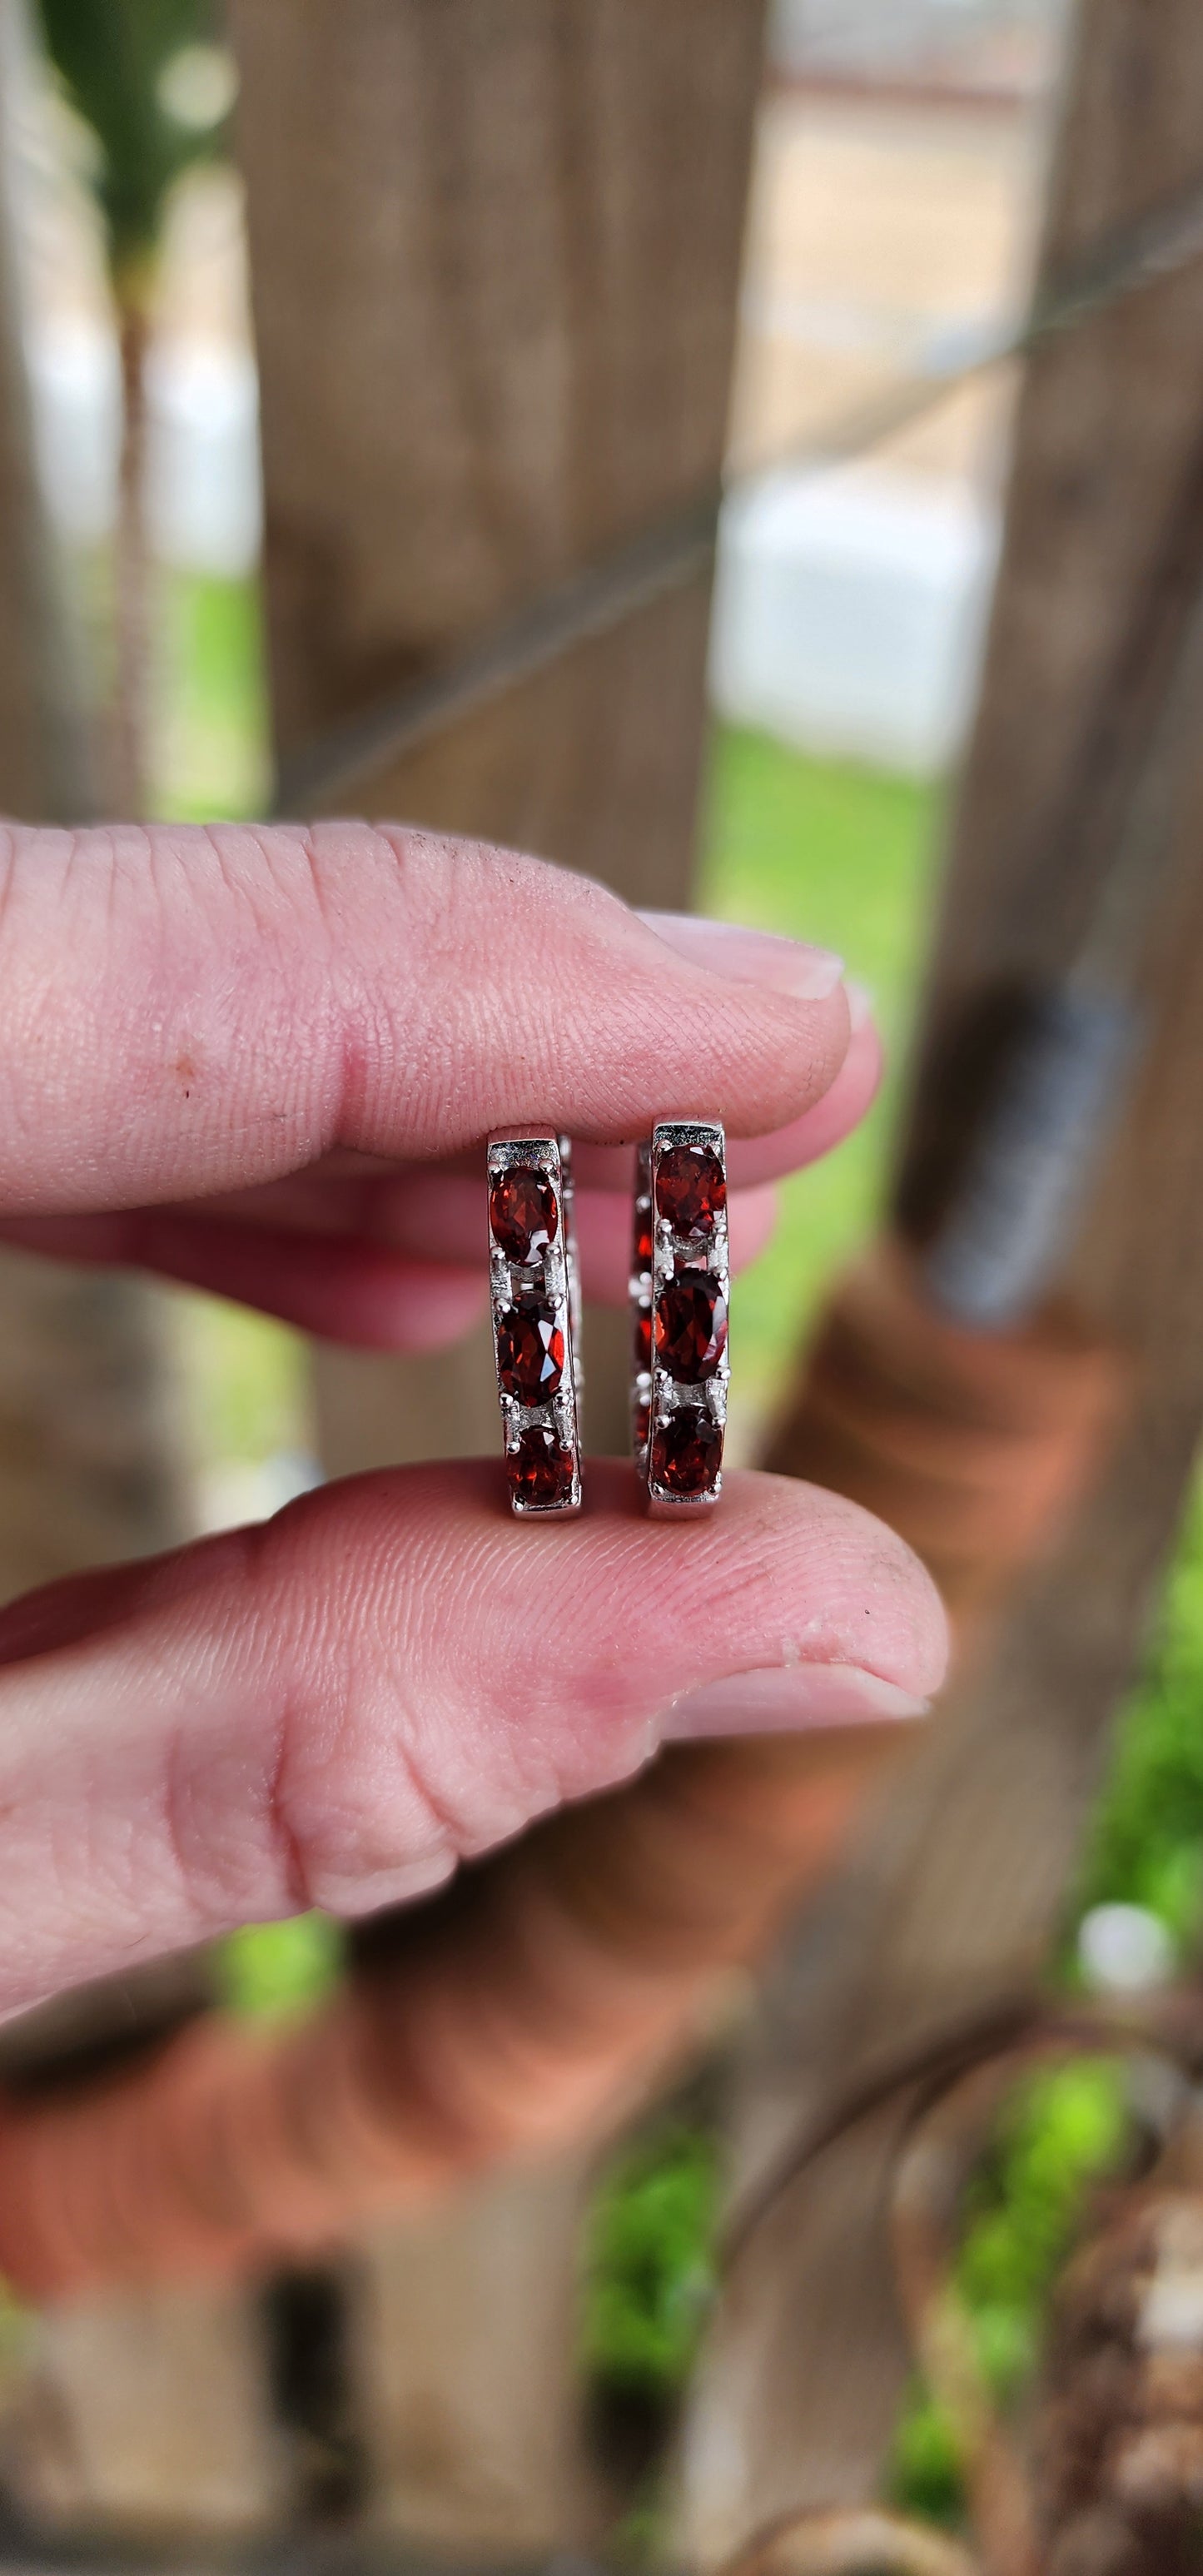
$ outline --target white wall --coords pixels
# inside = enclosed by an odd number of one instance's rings
[[[955,756],[971,713],[998,544],[998,514],[961,483],[906,476],[869,464],[779,477],[728,503],[722,521],[711,653],[711,688],[719,713],[766,730],[799,747],[922,775],[940,770]]]

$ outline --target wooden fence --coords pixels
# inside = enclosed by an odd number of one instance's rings
[[[917,1240],[979,1112],[957,1051],[1010,991],[1057,985],[1109,878],[1117,826],[1098,789],[1117,737],[1129,742],[1124,798],[1154,792],[1165,869],[1136,978],[1147,1042],[1056,1282],[1089,1329],[1129,1353],[1135,1391],[1120,1443],[827,1896],[790,1933],[724,2077],[739,2196],[889,2052],[928,2049],[1030,1994],[1048,1950],[1115,1705],[1136,1657],[1203,1420],[1203,902],[1198,725],[1167,735],[1142,684],[1172,624],[1183,564],[1202,556],[1203,260],[1185,256],[1036,346],[1026,369],[983,698],[956,811],[893,1222]],[[762,33],[755,0],[231,0],[262,388],[270,683],[281,776],[302,775],[314,738],[340,739],[514,613],[718,485]],[[144,2291],[54,2316],[9,2441],[23,2495],[76,2526],[271,2530],[313,2502],[312,2458],[272,2379],[272,2320],[308,2295],[338,2312],[362,2533],[498,2557],[584,2544],[605,2514],[580,2425],[571,2317],[574,2251],[594,2157],[588,2144],[549,2171],[482,2184],[429,2227],[375,2229],[333,2274],[279,2291]],[[774,2512],[872,2498],[908,2363],[886,2248],[887,2183],[912,2090],[904,2084],[778,2193],[733,2267],[683,2426],[675,2535],[691,2564],[717,2565]],[[686,578],[390,756],[367,724],[362,768],[338,767],[337,802],[533,847],[660,904],[687,899],[699,767],[709,589],[705,523]],[[139,1290],[4,1264],[0,1274],[0,1577],[6,1588],[159,1540],[179,1519],[179,1471],[149,1305]],[[1203,25],[1191,0],[1080,0],[1040,254],[1045,290],[1119,231],[1203,182]],[[0,241],[0,797],[23,814],[73,816],[92,803],[87,737],[32,474],[10,264]],[[324,1463],[333,1472],[495,1440],[487,1350],[414,1365],[325,1352],[314,1364]],[[625,1445],[625,1328],[600,1317],[590,1325],[592,1446]],[[172,1976],[147,1996],[148,2019],[179,2002]]]

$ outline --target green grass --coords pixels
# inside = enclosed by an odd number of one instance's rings
[[[158,715],[155,750],[155,813],[167,819],[198,821],[264,814],[270,802],[266,689],[258,586],[249,581],[175,570],[160,576],[157,600]]]
[[[582,2356],[587,2371],[613,2389],[639,2394],[655,2402],[679,2388],[687,2375],[715,2281],[710,2256],[719,2205],[719,2160],[714,2139],[694,2126],[661,2123],[647,2135],[619,2153],[594,2200],[586,2234]]]
[[[339,1984],[345,1952],[344,1927],[322,1913],[312,1912],[263,1925],[246,1927],[222,1940],[215,1957],[215,1981],[220,1999],[226,2009],[242,2020],[274,2025],[305,2016]]]
[[[832,1273],[867,1235],[879,1209],[906,1048],[926,943],[939,835],[938,799],[928,787],[809,759],[751,732],[718,730],[712,747],[704,854],[697,893],[700,909],[830,946],[845,957],[848,973],[869,988],[887,1049],[887,1078],[871,1116],[837,1151],[784,1186],[780,1224],[771,1248],[739,1282],[733,1325],[738,1344],[737,1394],[742,1408],[756,1409],[780,1365],[788,1359]]]
[[[173,1330],[183,1378],[192,1452],[203,1466],[230,1463],[261,1465],[279,1453],[305,1451],[310,1447],[308,1344],[298,1331],[225,1300],[182,1289],[172,1296]]]

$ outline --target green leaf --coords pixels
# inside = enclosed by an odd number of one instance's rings
[[[76,111],[93,132],[100,149],[95,185],[105,220],[111,268],[120,282],[137,276],[154,256],[166,195],[184,167],[213,148],[216,131],[185,123],[170,108],[169,66],[190,47],[212,46],[217,28],[213,0],[39,0],[46,47]]]

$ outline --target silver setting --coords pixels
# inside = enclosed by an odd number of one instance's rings
[[[553,1238],[530,1264],[513,1261],[489,1232],[490,1295],[499,1399],[510,1478],[510,1505],[516,1516],[540,1519],[562,1518],[581,1509],[581,1459],[578,1416],[583,1380],[579,1357],[580,1321],[580,1279],[574,1226],[570,1144],[566,1136],[491,1140],[487,1150],[487,1185],[490,1201],[494,1181],[512,1167],[529,1167],[544,1173],[552,1187],[559,1221]],[[502,1317],[522,1293],[535,1294],[548,1306],[565,1342],[565,1363],[559,1388],[544,1404],[527,1405],[501,1388],[498,1334]],[[533,1427],[549,1429],[572,1460],[571,1486],[563,1499],[545,1503],[527,1501],[517,1491],[513,1473],[522,1433]]]
[[[632,1261],[629,1288],[631,1307],[632,1353],[631,1399],[631,1441],[637,1472],[646,1484],[648,1471],[648,1435],[652,1398],[652,1376],[649,1364],[652,1326],[652,1267],[643,1257],[643,1248],[652,1236],[651,1141],[637,1146],[632,1241]]]
[[[720,1429],[725,1426],[730,1352],[726,1345],[714,1376],[694,1385],[675,1380],[660,1362],[655,1352],[654,1319],[657,1299],[679,1268],[704,1269],[713,1277],[729,1312],[730,1292],[727,1208],[716,1211],[711,1237],[701,1242],[676,1234],[669,1220],[655,1215],[656,1178],[662,1156],[681,1146],[714,1153],[726,1177],[725,1132],[717,1122],[677,1120],[658,1122],[650,1142],[637,1150],[634,1233],[636,1249],[631,1278],[632,1325],[635,1347],[632,1386],[632,1436],[637,1469],[646,1486],[652,1511],[659,1517],[708,1510],[718,1501],[722,1490],[721,1449],[712,1484],[695,1495],[676,1494],[652,1476],[654,1430],[667,1424],[673,1413],[688,1406],[703,1410]],[[639,1240],[651,1229],[651,1271],[639,1264]],[[651,1369],[640,1367],[641,1349],[646,1347],[651,1324]]]

